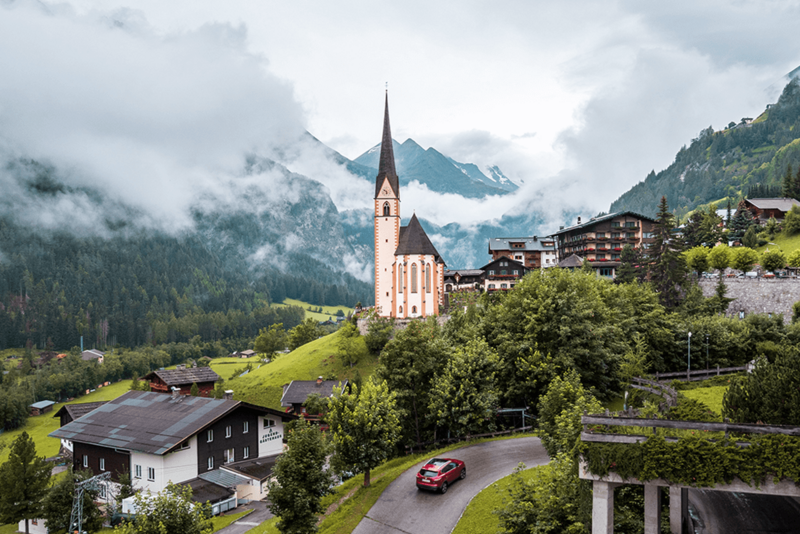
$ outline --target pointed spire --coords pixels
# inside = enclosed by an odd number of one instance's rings
[[[399,180],[396,171],[393,150],[393,143],[391,134],[388,104],[388,89],[386,93],[384,123],[379,163],[379,170],[376,179],[376,197],[379,196],[381,186],[386,178],[389,178],[389,183],[392,188],[395,195],[399,199]]]

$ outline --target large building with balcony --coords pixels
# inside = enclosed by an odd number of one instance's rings
[[[558,262],[574,255],[590,263],[600,276],[614,277],[619,266],[622,248],[627,244],[637,249],[645,249],[652,243],[655,223],[654,219],[629,211],[624,211],[592,218],[582,223],[580,216],[576,225],[561,229],[553,234]]]
[[[504,257],[509,258],[522,264],[529,269],[544,269],[548,267],[555,267],[557,263],[555,245],[552,237],[494,237],[489,240],[489,253],[494,261]]]

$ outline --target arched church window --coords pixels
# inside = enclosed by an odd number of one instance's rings
[[[412,308],[412,314],[416,314],[417,312],[417,308],[418,307],[414,306]]]
[[[401,306],[399,306],[399,311],[398,309],[399,314],[402,314],[403,312],[403,307]]]
[[[431,268],[430,264],[427,264],[425,270],[425,285],[426,291],[427,293],[431,293]]]
[[[417,293],[417,266],[416,264],[412,264],[411,271],[411,292],[413,293]]]
[[[387,202],[385,202],[383,206],[383,215],[385,216],[389,216],[391,215],[390,204]]]
[[[403,265],[399,263],[397,270],[397,283],[398,293],[403,293]]]

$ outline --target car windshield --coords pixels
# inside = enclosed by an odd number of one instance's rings
[[[439,474],[435,471],[427,470],[423,469],[419,472],[421,476],[426,477],[435,477]]]

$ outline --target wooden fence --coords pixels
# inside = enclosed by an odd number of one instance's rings
[[[795,426],[731,423],[727,421],[721,423],[709,422],[680,421],[661,419],[647,419],[628,417],[616,417],[604,415],[584,415],[581,419],[583,430],[581,434],[581,440],[587,442],[610,443],[638,443],[646,440],[648,436],[644,435],[631,435],[611,434],[590,431],[589,426],[620,426],[646,428],[652,428],[654,435],[657,428],[714,432],[724,432],[727,439],[730,432],[746,434],[779,434],[791,436],[800,436],[800,427]],[[667,438],[668,441],[677,441],[678,438]]]
[[[748,366],[721,368],[717,365],[716,368],[701,370],[672,372],[666,373],[655,373],[656,381],[660,381],[664,379],[684,381],[694,381],[705,380],[713,376],[718,376],[746,371],[748,370]]]
[[[664,398],[667,407],[677,406],[678,393],[675,389],[656,381],[635,377],[632,381],[631,387],[640,390],[645,391]]]
[[[413,454],[415,449],[419,451],[423,449],[427,446],[441,443],[446,444],[454,443],[462,441],[468,441],[472,439],[478,439],[488,437],[496,437],[502,435],[510,434],[532,430],[534,426],[524,426],[515,429],[478,434],[468,435],[456,438],[447,438],[419,443],[413,446],[406,446],[405,449],[407,454]]]

